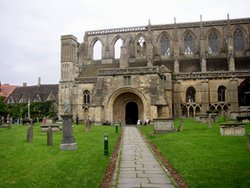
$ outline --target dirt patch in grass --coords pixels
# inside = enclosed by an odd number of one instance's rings
[[[109,188],[112,182],[114,173],[115,172],[116,164],[118,158],[120,145],[121,144],[122,134],[122,130],[118,138],[118,141],[114,149],[113,154],[111,158],[108,166],[106,170],[105,175],[103,178],[102,184],[101,184],[100,188]]]
[[[179,175],[167,160],[166,160],[156,146],[152,143],[143,135],[144,138],[155,154],[158,158],[168,171],[171,175],[177,184],[179,188],[188,188],[187,184],[186,183],[180,174]]]

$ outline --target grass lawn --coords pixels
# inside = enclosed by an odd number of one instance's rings
[[[48,187],[77,187],[98,188],[100,185],[110,158],[104,156],[104,134],[108,132],[109,140],[109,155],[111,155],[119,135],[115,133],[115,128],[108,126],[92,126],[91,131],[86,133],[83,130],[83,125],[75,125],[73,129],[74,136],[77,143],[78,149],[73,151],[61,151],[60,147],[62,136],[62,132],[53,133],[53,146],[47,146],[47,133],[42,133],[38,125],[34,125],[34,137],[32,143],[26,143],[26,137],[27,127],[23,126],[13,125],[11,129],[0,129],[0,187],[16,187],[20,188],[39,187],[43,188]]]
[[[153,129],[153,126],[141,127],[142,132],[148,137],[150,141],[156,145],[163,155],[170,163],[174,168],[178,172],[182,175],[189,187],[246,187],[250,187],[250,151],[247,150],[247,136],[220,136],[219,125],[224,120],[220,119],[210,130],[207,125],[208,124],[198,123],[191,119],[184,119],[184,124],[183,131],[179,132],[164,134],[158,134],[154,137],[150,136]],[[246,134],[250,132],[250,123],[246,123]],[[180,120],[175,120],[175,127],[178,127]]]

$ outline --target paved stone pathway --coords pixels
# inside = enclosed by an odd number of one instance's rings
[[[121,155],[120,169],[118,171],[116,178],[113,182],[115,181],[119,188],[171,188],[175,187],[171,180],[167,175],[163,168],[152,153],[140,134],[138,129],[133,126],[126,126],[124,128]],[[112,187],[116,187],[114,184],[114,182]]]

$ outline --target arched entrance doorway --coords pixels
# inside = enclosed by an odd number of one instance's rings
[[[126,124],[136,124],[138,119],[138,105],[134,102],[129,102],[126,104],[125,111],[125,120]]]
[[[141,99],[137,94],[130,92],[125,92],[123,93],[122,93],[115,98],[113,105],[113,122],[122,121],[123,124],[136,124],[138,119],[143,120],[144,118],[144,107]]]

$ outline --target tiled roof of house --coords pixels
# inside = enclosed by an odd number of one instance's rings
[[[49,85],[44,85],[25,86],[16,88],[14,92],[10,95],[7,101],[10,103],[16,103],[27,102],[29,99],[30,101],[31,102],[36,102],[45,101],[54,100],[58,101],[58,84],[47,84]]]
[[[6,84],[1,84],[0,82],[0,96],[5,97],[3,98],[8,98],[11,93],[17,88],[17,86]]]

